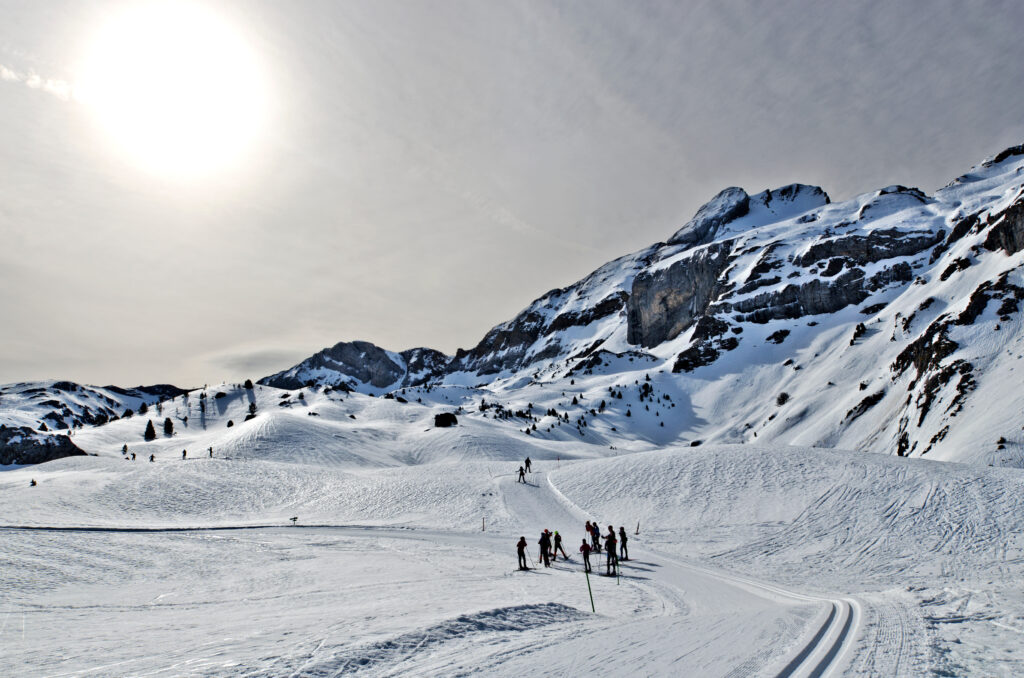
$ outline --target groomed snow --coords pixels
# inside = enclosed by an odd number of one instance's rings
[[[0,472],[2,675],[470,675],[519,675],[537,670],[568,676],[608,670],[653,675],[1015,675],[1024,671],[1020,580],[1024,566],[1024,472],[818,449],[764,445],[680,447],[636,452],[563,438],[525,436],[515,423],[466,414],[452,430],[432,427],[433,414],[479,398],[473,391],[431,391],[408,403],[349,394],[287,393],[266,387],[250,392],[225,385],[202,419],[180,398],[162,408],[176,420],[176,434],[145,444],[139,416],[79,432],[75,442],[94,455]],[[618,578],[592,575],[593,613],[577,549],[587,519],[628,529],[631,557]],[[540,529],[560,530],[572,560],[530,572],[515,572],[515,540],[525,534],[535,561]],[[515,483],[515,470],[527,454],[536,462],[528,484]],[[257,403],[257,418],[244,422],[250,397]],[[138,455],[134,462],[121,459],[124,442]]]

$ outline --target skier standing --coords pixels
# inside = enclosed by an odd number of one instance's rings
[[[518,474],[519,476],[517,482],[520,482],[525,483],[525,474],[523,466],[520,466],[518,470]]]
[[[545,529],[542,533],[541,537],[538,543],[540,548],[540,558],[543,562],[545,567],[550,567],[549,552],[551,542],[548,530]]]
[[[561,551],[564,559],[568,561],[568,557],[562,545],[562,539],[557,529],[554,533],[554,546],[552,552],[553,558],[557,560],[557,555],[558,551]]]
[[[187,455],[187,450],[183,450],[182,455],[182,459],[185,460]]]
[[[625,530],[623,526],[620,526],[619,531],[620,560],[629,561],[627,544],[628,538]]]
[[[532,473],[531,466],[532,466],[531,461],[529,457],[528,456],[525,460],[525,467],[526,471]]]
[[[600,538],[600,534],[597,522],[591,523],[591,540],[592,548],[595,552],[600,553],[601,551]]]
[[[525,570],[530,569],[527,567],[526,554],[527,542],[524,535],[522,536],[516,546],[517,550],[520,570]]]
[[[586,539],[583,539],[581,546],[579,550],[583,555],[585,571],[588,573],[592,571],[589,558],[592,550]]]
[[[607,558],[606,562],[607,572],[609,576],[613,573],[613,568],[617,567],[616,542],[617,541],[613,526],[609,525],[608,528],[608,533],[605,537],[605,545]]]

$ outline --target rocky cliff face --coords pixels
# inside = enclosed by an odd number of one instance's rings
[[[83,451],[76,446],[67,435],[40,435],[29,427],[9,427],[0,424],[0,465],[18,464],[22,465],[42,463],[70,456],[85,455]]]
[[[755,437],[829,446],[847,445],[906,454],[931,454],[961,443],[955,419],[987,388],[985,377],[1000,360],[992,334],[1014,341],[1023,334],[1017,310],[1024,283],[1024,147],[1014,147],[971,170],[932,196],[897,184],[835,204],[822,189],[800,183],[751,195],[736,186],[717,194],[667,240],[606,264],[579,282],[544,294],[511,320],[492,329],[477,345],[449,357],[426,348],[395,354],[361,342],[339,345],[263,382],[293,388],[309,382],[342,383],[372,393],[412,385],[477,386],[498,391],[633,372],[692,375],[700,380],[677,382],[685,397],[715,403],[715,420],[692,419],[703,439],[735,442]],[[719,391],[715,379],[728,373],[788,386],[769,415],[741,389]],[[1003,413],[1017,401],[1010,397],[996,409]],[[832,392],[855,379],[855,391]]]

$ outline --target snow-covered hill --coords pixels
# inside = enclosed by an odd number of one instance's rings
[[[123,417],[130,417],[139,410],[146,410],[160,401],[185,393],[182,389],[168,385],[141,386],[127,389],[114,386],[98,387],[80,385],[72,382],[51,380],[36,382],[24,382],[0,386],[0,464],[20,464],[37,463],[73,454],[82,454],[67,435],[85,427],[99,426]]]
[[[1024,293],[1024,146],[1011,148],[982,163],[931,196],[909,187],[891,186],[838,203],[814,186],[793,185],[752,195],[739,188],[724,189],[666,241],[610,262],[574,285],[544,294],[511,320],[492,329],[477,346],[448,357],[429,348],[393,353],[364,342],[342,343],[260,383],[290,388],[316,383],[376,395],[407,388],[471,387],[513,411],[532,403],[531,416],[554,409],[583,429],[581,440],[605,445],[641,439],[651,444],[766,441],[1005,465],[1024,464],[1020,419],[1024,398],[1015,370],[1024,368],[1024,339],[1019,312]],[[621,391],[628,400],[603,411],[568,407],[563,390],[592,402]],[[536,435],[545,436],[546,422],[528,419],[522,429],[538,424]],[[650,378],[654,391],[640,394],[637,387]]]

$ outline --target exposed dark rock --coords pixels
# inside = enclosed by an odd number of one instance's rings
[[[456,415],[448,412],[446,412],[435,415],[434,422],[435,427],[447,427],[456,426],[458,422]]]
[[[866,397],[852,409],[847,412],[844,418],[844,422],[848,423],[853,421],[861,416],[883,399],[885,395],[884,389]]]
[[[969,259],[961,257],[955,260],[944,269],[940,276],[940,281],[946,281],[954,274],[970,267],[971,263]]]
[[[628,319],[627,338],[628,343],[651,347],[674,338],[687,329],[704,313],[715,294],[719,277],[728,264],[732,241],[725,241],[696,250],[689,256],[653,273],[643,271],[635,277],[627,306]]]
[[[67,435],[41,435],[28,427],[5,427],[0,427],[0,465],[19,464],[36,464],[71,456],[83,456],[87,453],[79,449]]]
[[[818,241],[811,245],[806,253],[793,261],[796,265],[804,267],[836,257],[843,257],[861,266],[889,258],[913,255],[931,247],[942,240],[945,235],[943,231],[933,233],[929,231],[917,232],[906,232],[893,229],[871,231],[868,235],[856,234],[844,235]]]
[[[790,330],[786,329],[780,329],[767,337],[766,341],[776,344],[781,344],[790,333]]]
[[[566,312],[556,317],[544,331],[544,335],[576,326],[586,326],[598,320],[618,312],[624,308],[628,294],[623,291],[609,296],[599,302],[592,308],[582,312]]]
[[[700,208],[692,219],[675,233],[667,242],[671,245],[699,245],[709,241],[721,226],[747,214],[749,210],[749,195],[740,187],[731,187],[723,190]]]
[[[1002,250],[1012,255],[1024,249],[1024,200],[1019,200],[994,218],[994,224],[990,227],[989,232],[983,244],[985,248],[991,251]]]

